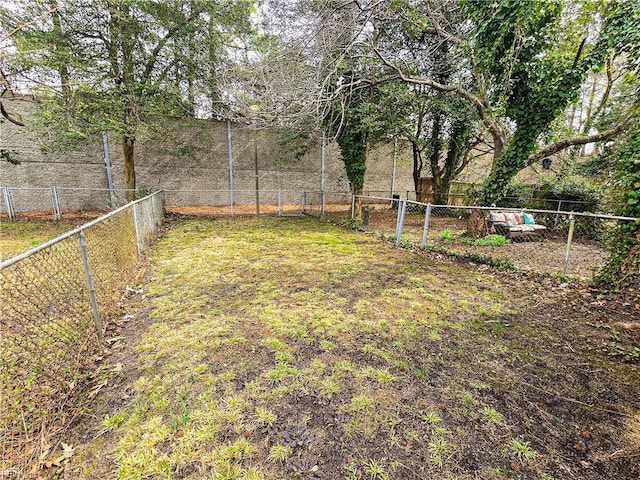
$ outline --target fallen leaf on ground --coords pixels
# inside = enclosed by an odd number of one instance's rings
[[[93,399],[99,392],[103,387],[107,385],[108,381],[105,380],[105,381],[101,383],[96,386],[90,391],[88,395],[90,399]]]
[[[63,450],[60,455],[50,457],[45,463],[45,467],[49,469],[55,467],[60,467],[67,460],[72,457],[74,452],[74,448],[66,443],[62,443]]]

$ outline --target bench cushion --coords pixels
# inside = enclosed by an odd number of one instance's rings
[[[524,222],[521,214],[513,212],[506,212],[505,214],[504,212],[505,220],[510,226],[518,225],[522,225]]]
[[[535,220],[532,214],[521,212],[501,212],[493,211],[489,213],[489,220],[494,227],[505,229],[507,233],[519,234],[539,232],[546,230],[546,226],[537,224],[535,224]]]
[[[499,222],[506,223],[505,216],[505,214],[501,212],[490,212],[490,220],[493,222]]]

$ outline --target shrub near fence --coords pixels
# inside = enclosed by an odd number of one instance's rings
[[[99,346],[105,321],[134,271],[140,254],[151,239],[163,217],[162,193],[155,193],[108,214],[0,264],[0,375],[0,475],[24,476],[31,460],[39,458],[41,447],[31,434],[45,426],[51,415],[63,405],[77,380],[88,355]]]

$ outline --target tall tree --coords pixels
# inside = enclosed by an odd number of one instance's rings
[[[469,85],[463,74],[441,82],[432,72],[413,72],[405,60],[403,52],[369,44],[370,51],[388,68],[386,78],[391,81],[399,79],[411,84],[425,86],[441,92],[451,92],[467,102],[476,112],[488,136],[493,153],[493,167],[479,200],[490,205],[502,196],[513,178],[520,170],[544,157],[572,146],[604,141],[619,135],[636,114],[637,98],[629,98],[628,106],[609,128],[561,139],[546,145],[544,140],[555,119],[575,100],[578,91],[590,70],[604,64],[606,57],[625,56],[631,72],[637,65],[637,57],[632,53],[638,44],[637,24],[640,20],[640,5],[636,2],[610,2],[594,6],[590,3],[534,0],[523,2],[500,0],[493,2],[472,1],[414,2],[407,0],[404,14],[422,23],[423,35],[436,38],[462,53],[472,81]],[[575,23],[576,17],[586,18],[581,30],[569,29],[568,25]],[[462,15],[452,19],[449,11],[461,7]],[[418,6],[422,16],[416,14]]]
[[[427,179],[438,203],[446,203],[450,185],[471,160],[470,151],[473,145],[476,116],[468,104],[453,93],[435,90],[424,85],[410,85],[399,79],[390,78],[380,88],[385,92],[381,96],[387,128],[411,144],[413,160],[413,180],[417,196],[420,201],[426,200]],[[471,78],[462,52],[440,39],[424,32],[428,25],[423,16],[428,12],[422,3],[406,1],[389,2],[379,21],[381,25],[379,39],[380,49],[393,53],[394,57],[403,64],[405,70],[416,76],[428,76],[440,83],[447,83],[454,80],[469,86]],[[451,24],[460,23],[459,10],[449,9],[444,11],[444,17]]]
[[[42,123],[48,125],[52,139],[63,145],[107,128],[121,137],[124,162],[124,186],[129,190],[128,197],[133,198],[135,186],[135,144],[144,128],[143,121],[153,115],[166,114],[185,116],[194,114],[198,86],[209,99],[220,99],[211,76],[217,73],[218,59],[225,56],[227,47],[232,47],[239,35],[250,32],[249,17],[252,11],[253,1],[221,3],[196,0],[160,2],[149,0],[80,0],[76,2],[21,0],[10,7],[3,7],[1,18],[4,30],[11,32],[15,55],[8,61],[7,71],[14,84],[37,90],[43,97]],[[214,51],[219,54],[212,60]]]

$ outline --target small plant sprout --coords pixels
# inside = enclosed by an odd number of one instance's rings
[[[256,417],[258,421],[261,425],[272,425],[276,422],[277,418],[276,414],[268,410],[258,407],[255,412]]]
[[[351,398],[350,406],[352,411],[360,411],[369,409],[373,404],[372,400],[368,397],[363,395],[357,395]]]
[[[485,405],[480,411],[483,418],[487,421],[493,423],[501,423],[503,418],[501,414],[493,408],[487,405]]]
[[[122,424],[125,419],[125,412],[118,412],[113,415],[105,419],[102,423],[102,425],[105,431],[113,430]]]
[[[385,369],[375,369],[373,372],[373,376],[380,382],[386,384],[391,383],[397,380],[397,377],[392,374],[392,373]]]
[[[270,448],[269,455],[270,460],[274,462],[278,462],[285,463],[288,459],[292,453],[292,449],[288,446],[280,444],[275,444]]]
[[[464,404],[468,406],[472,405],[474,402],[474,398],[472,393],[468,391],[463,391],[461,394],[461,398]]]
[[[424,414],[420,417],[423,421],[430,425],[435,425],[441,422],[441,417],[436,413],[432,411],[431,411]]]
[[[384,467],[384,466],[379,463],[374,459],[370,459],[365,462],[364,467],[364,472],[368,475],[373,479],[378,479],[383,480],[390,479],[389,474]]]
[[[321,394],[327,396],[335,394],[340,393],[342,389],[339,383],[339,379],[333,376],[325,378],[321,381],[319,390]]]
[[[328,340],[324,339],[326,340],[321,340],[320,343],[321,348],[325,350],[333,350],[335,347],[335,343],[329,340]]]
[[[535,457],[535,453],[531,448],[528,442],[521,442],[516,439],[512,439],[509,443],[509,445],[512,454],[521,460],[531,460]]]
[[[440,467],[442,467],[444,463],[445,459],[451,448],[449,444],[446,439],[441,436],[434,436],[428,444],[429,455],[429,462]]]
[[[454,237],[450,228],[446,228],[439,234],[440,238],[446,242],[451,242],[454,238]]]

